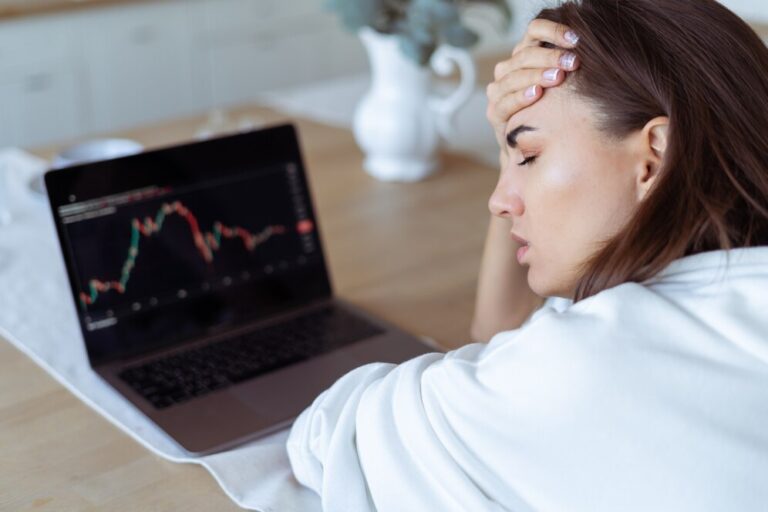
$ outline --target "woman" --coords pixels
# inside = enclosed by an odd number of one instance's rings
[[[501,173],[489,203],[492,219],[480,278],[473,336],[490,340],[444,354],[428,354],[399,365],[365,365],[342,378],[296,420],[286,447],[297,479],[320,494],[325,509],[335,511],[399,510],[432,511],[502,510],[603,511],[765,510],[768,500],[768,51],[747,24],[713,0],[585,0],[542,11],[510,59],[497,65],[495,82],[488,88],[490,116],[501,148]]]

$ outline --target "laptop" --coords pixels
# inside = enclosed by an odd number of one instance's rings
[[[90,364],[94,371],[191,454],[205,454],[226,449],[286,427],[322,392],[346,372],[367,363],[379,361],[397,363],[433,350],[417,338],[334,296],[295,127],[283,125],[47,172],[44,179]]]

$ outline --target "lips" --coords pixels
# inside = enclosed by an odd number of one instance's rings
[[[529,250],[529,246],[525,245],[523,246],[522,246],[517,250],[516,257],[519,263],[522,264],[524,263],[524,258]]]
[[[526,240],[516,235],[515,233],[511,232],[510,231],[510,235],[512,239],[516,241],[522,245],[529,245],[529,242]]]
[[[521,245],[518,249],[516,253],[516,257],[519,263],[522,264],[523,260],[529,249],[530,245],[528,241],[519,236],[512,232],[510,232],[510,237]]]

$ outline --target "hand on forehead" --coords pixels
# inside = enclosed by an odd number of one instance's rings
[[[523,39],[514,49],[510,58],[497,64],[494,73],[494,81],[487,87],[488,103],[487,117],[494,127],[499,143],[503,143],[504,129],[513,115],[521,110],[534,104],[544,95],[544,89],[558,86],[564,82],[567,73],[578,69],[579,63],[574,53],[567,51],[578,43],[578,37],[565,26],[547,20],[537,19],[531,22]]]

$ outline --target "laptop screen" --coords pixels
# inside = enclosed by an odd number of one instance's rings
[[[93,364],[137,354],[224,331],[329,297],[332,293],[294,128],[288,125],[49,172],[46,176],[46,184],[86,345]]]

